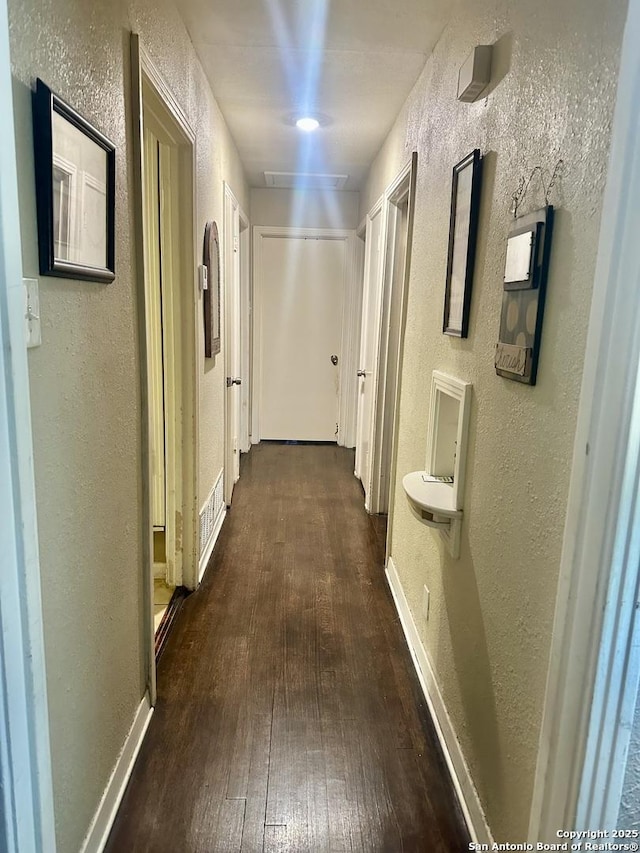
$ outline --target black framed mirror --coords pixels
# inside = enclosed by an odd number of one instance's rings
[[[33,100],[33,115],[39,259],[40,274],[107,283],[115,279],[115,147],[111,141],[77,113],[41,80],[37,79]]]
[[[475,248],[479,217],[482,166],[482,157],[479,149],[475,149],[453,167],[448,256],[445,290],[443,325],[443,333],[465,339],[468,335],[475,257]]]

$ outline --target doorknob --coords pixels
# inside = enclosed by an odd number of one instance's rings
[[[234,385],[240,385],[243,383],[242,382],[241,378],[237,378],[227,377],[226,380],[226,387],[231,387]]]
[[[331,355],[331,361],[334,366],[338,364],[338,356],[336,355]]]
[[[364,370],[358,370],[357,372],[357,376],[360,377],[364,378],[366,375],[366,371]]]

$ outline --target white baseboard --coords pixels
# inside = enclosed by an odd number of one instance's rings
[[[199,566],[198,583],[202,581],[205,572],[210,558],[216,543],[226,516],[227,508],[223,503],[216,519],[212,534],[206,547],[200,558]]]
[[[420,683],[429,708],[444,756],[473,842],[477,844],[488,844],[490,850],[493,840],[480,801],[454,729],[438,686],[434,672],[418,632],[393,561],[389,558],[386,571],[386,575]]]
[[[83,853],[102,853],[106,844],[135,762],[146,733],[153,711],[147,693],[142,700],[106,788],[80,852]]]

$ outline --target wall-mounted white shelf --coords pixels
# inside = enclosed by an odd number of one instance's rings
[[[462,517],[462,510],[458,510],[455,506],[452,484],[430,481],[430,475],[425,472],[413,472],[404,476],[403,485],[406,493],[410,501],[422,510],[429,511],[447,519]]]
[[[464,484],[468,426],[471,395],[471,384],[434,370],[432,378],[427,456],[427,470],[411,472],[403,478],[403,487],[412,510],[418,519],[427,526],[438,529],[447,543],[451,555],[456,559],[459,555],[463,508]]]

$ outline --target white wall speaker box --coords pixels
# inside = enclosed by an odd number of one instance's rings
[[[459,70],[457,97],[461,102],[474,102],[490,82],[492,45],[480,45],[475,47],[472,53]]]

